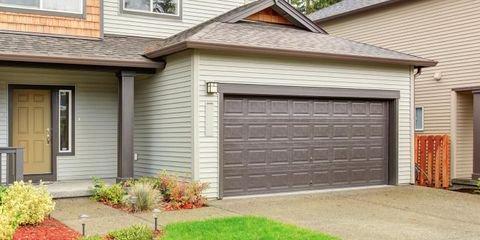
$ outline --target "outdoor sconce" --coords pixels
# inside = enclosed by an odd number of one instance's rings
[[[218,83],[216,82],[207,82],[207,93],[209,94],[213,94],[218,93]]]
[[[86,236],[85,233],[86,223],[89,217],[88,215],[84,214],[83,214],[79,216],[79,220],[82,226],[82,236]]]
[[[154,224],[154,229],[156,233],[158,230],[158,217],[161,211],[159,209],[155,209],[153,210]]]
[[[439,72],[435,72],[434,75],[434,80],[439,81],[442,79],[443,75],[443,74],[440,70]]]

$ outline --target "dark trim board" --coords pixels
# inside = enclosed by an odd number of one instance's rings
[[[8,84],[8,142],[11,147],[12,143],[12,139],[13,113],[13,91],[16,89],[41,89],[50,90],[51,96],[51,117],[52,137],[51,152],[52,174],[25,175],[25,180],[30,180],[37,182],[41,180],[46,181],[57,181],[57,156],[71,156],[75,154],[75,86],[42,85],[37,85],[15,84]],[[72,115],[72,153],[64,154],[60,154],[58,148],[58,112],[54,109],[58,109],[58,90],[61,89],[72,90]]]
[[[316,97],[354,99],[368,99],[383,100],[388,103],[388,121],[387,125],[388,129],[387,137],[388,145],[388,158],[387,181],[389,185],[398,185],[398,131],[399,105],[400,91],[379,90],[359,89],[329,88],[309,87],[274,86],[264,85],[242,84],[236,84],[218,83],[219,97],[219,149],[219,200],[224,197],[223,189],[224,185],[223,180],[223,138],[224,140],[223,126],[224,122],[223,117],[225,95],[270,96],[309,97]]]

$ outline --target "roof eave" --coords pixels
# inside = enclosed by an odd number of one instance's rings
[[[272,54],[284,56],[299,57],[317,58],[335,60],[346,60],[378,63],[391,64],[405,65],[419,67],[432,67],[437,65],[437,61],[425,60],[408,60],[389,58],[385,58],[337,54],[303,51],[283,49],[257,47],[234,45],[230,44],[212,43],[197,41],[186,41],[173,45],[166,48],[151,52],[146,54],[147,57],[152,58],[157,58],[162,57],[188,49],[220,50],[238,52],[260,53],[267,54]]]
[[[165,62],[132,61],[128,61],[113,59],[108,59],[106,58],[102,59],[98,58],[80,57],[59,56],[37,55],[24,54],[10,53],[0,53],[0,61],[14,61],[18,62],[41,63],[63,64],[80,65],[94,66],[115,67],[135,68],[158,69],[163,69],[165,65]]]

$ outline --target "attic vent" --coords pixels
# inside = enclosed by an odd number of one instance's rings
[[[267,8],[246,18],[246,20],[261,22],[265,22],[269,23],[285,25],[293,25],[291,22],[281,15],[271,8]]]

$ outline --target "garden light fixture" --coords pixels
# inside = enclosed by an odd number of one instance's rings
[[[85,230],[87,219],[88,221],[89,216],[85,214],[83,214],[79,216],[79,220],[82,226],[82,236],[85,236]]]
[[[158,231],[158,217],[161,212],[162,211],[158,209],[154,209],[153,211],[154,223],[154,230],[157,231]]]
[[[131,204],[134,212],[136,211],[136,207],[137,199],[139,199],[135,196],[131,196],[130,199]]]

